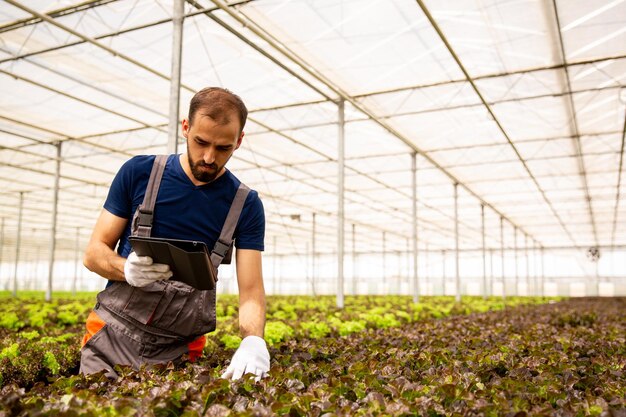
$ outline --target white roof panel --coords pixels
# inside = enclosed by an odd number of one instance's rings
[[[452,250],[454,243],[453,183],[458,181],[461,246],[475,248],[480,237],[480,204],[484,201],[490,229],[498,228],[501,215],[505,219],[506,239],[510,242],[514,226],[544,246],[626,242],[626,180],[620,167],[626,99],[623,86],[626,79],[626,2],[610,0],[538,2],[529,0],[425,1],[432,23],[416,1],[348,0],[257,0],[233,4],[229,10],[188,16],[184,20],[180,117],[186,117],[188,102],[196,90],[211,85],[225,86],[241,96],[250,110],[244,143],[229,162],[228,169],[261,194],[268,213],[268,241],[275,237],[284,250],[303,250],[311,232],[313,212],[318,214],[320,249],[335,250],[338,177],[338,100],[345,100],[346,224],[357,224],[360,245],[371,250],[383,231],[404,244],[411,236],[411,154],[417,149],[417,186],[420,245]],[[172,48],[172,1],[126,0],[95,2],[35,0],[21,3],[40,12],[66,9],[55,21],[97,41],[100,46],[83,42],[77,36],[49,23],[20,21],[31,14],[7,3],[0,3],[0,185],[3,189],[0,216],[15,228],[19,193],[24,191],[27,223],[43,229],[50,222],[57,141],[62,141],[59,234],[78,227],[91,229],[117,168],[132,155],[166,152]],[[499,247],[499,230],[489,230],[488,244]],[[197,7],[217,8],[211,1],[200,0]],[[185,12],[192,15],[198,9],[186,2]],[[586,198],[590,195],[593,221]],[[560,51],[559,29],[565,49]],[[179,137],[181,153],[186,142]],[[60,246],[74,247],[64,239]],[[440,29],[449,45],[437,34]]]

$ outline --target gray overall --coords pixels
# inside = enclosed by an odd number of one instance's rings
[[[188,343],[216,328],[216,290],[198,290],[172,277],[168,280],[155,282],[143,287],[134,287],[125,282],[115,281],[98,295],[94,311],[106,324],[92,336],[82,348],[80,372],[87,375],[105,369],[108,377],[116,378],[117,374],[113,368],[115,364],[130,365],[137,370],[142,364],[180,362],[182,354],[188,354]],[[158,155],[155,159],[143,202],[137,209],[132,220],[132,236],[150,236],[155,202],[168,155]],[[211,253],[211,263],[216,270],[231,247],[233,234],[247,196],[250,189],[241,183],[232,203],[220,235]]]

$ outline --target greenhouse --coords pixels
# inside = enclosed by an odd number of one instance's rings
[[[626,133],[626,1],[622,0],[227,0],[6,0],[0,3],[0,346],[0,415],[317,415],[623,415],[626,411],[626,186],[624,160]],[[220,266],[214,291],[214,331],[203,336],[202,359],[147,369],[119,368],[117,385],[102,374],[83,376],[79,370],[85,322],[106,284],[129,276],[130,243],[120,234],[135,222],[105,206],[125,167],[147,155],[169,155],[164,176],[180,161],[181,173],[193,174],[192,147],[214,145],[191,134],[199,129],[189,112],[190,101],[207,87],[222,87],[239,96],[247,108],[247,122],[225,168],[257,195],[264,222],[258,246],[250,246],[237,228],[231,262]],[[271,359],[261,381],[249,376],[230,382],[220,376],[248,338],[240,329],[250,258],[262,249],[258,281],[267,298],[263,336]],[[119,241],[118,278],[92,265],[101,236],[113,236],[111,251]],[[171,225],[185,225],[202,208],[189,201],[188,210],[172,213]],[[175,235],[154,237],[197,240],[181,227]],[[221,224],[208,248],[208,263],[221,264],[211,257]],[[217,128],[231,125],[209,116]]]

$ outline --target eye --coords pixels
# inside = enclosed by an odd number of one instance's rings
[[[231,148],[231,146],[217,146],[218,150],[223,151],[229,151]]]

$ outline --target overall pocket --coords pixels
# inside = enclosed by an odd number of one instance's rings
[[[148,328],[152,327],[162,333],[168,333],[186,338],[201,335],[215,330],[216,322],[215,306],[216,290],[199,290],[179,281],[169,280],[156,282],[143,287],[134,287],[122,282],[113,284],[98,295],[98,302],[115,314],[123,318],[129,318],[140,323]]]
[[[169,281],[166,286],[161,302],[157,307],[151,321],[147,324],[159,329],[175,333],[184,337],[198,336],[215,329],[215,303],[210,301],[215,299],[215,290],[199,290],[179,281]]]
[[[143,287],[135,287],[131,286],[125,282],[115,282],[97,295],[97,301],[113,313],[124,318],[129,318],[145,325],[148,324],[151,318],[161,301],[165,293],[165,286],[163,281],[158,281]]]

